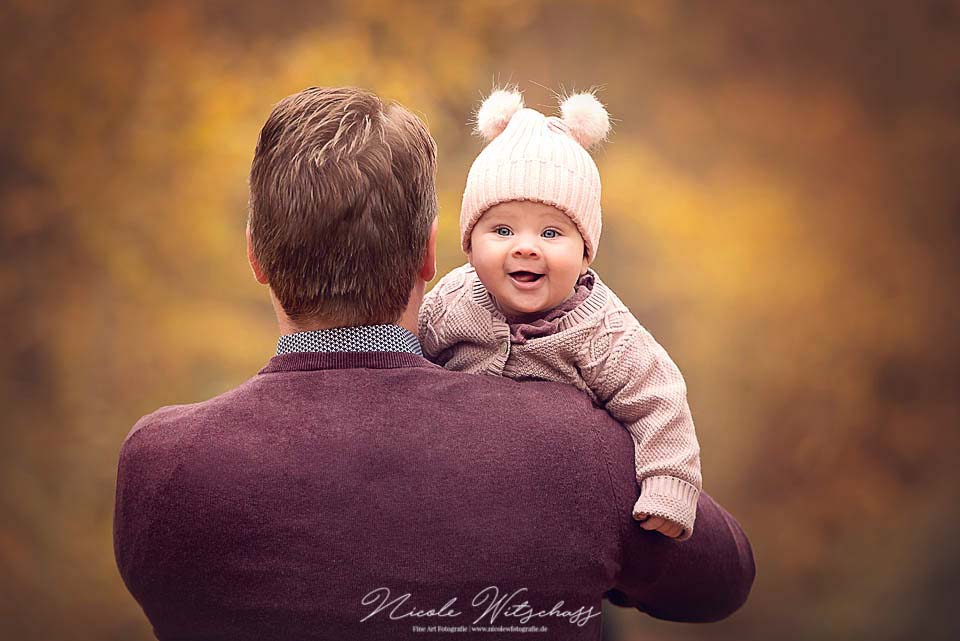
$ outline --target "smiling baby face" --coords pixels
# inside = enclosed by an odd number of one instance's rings
[[[472,230],[468,257],[482,283],[493,296],[499,308],[508,316],[519,316],[548,310],[558,305],[571,296],[579,276],[585,273],[589,263],[585,255],[583,240],[575,224],[561,211],[553,206],[531,201],[508,201],[494,206],[486,211]]]

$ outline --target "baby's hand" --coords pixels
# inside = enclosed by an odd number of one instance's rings
[[[658,516],[649,517],[646,513],[636,514],[636,519],[641,521],[641,527],[647,530],[655,530],[671,538],[676,538],[682,533],[683,527],[673,522]]]

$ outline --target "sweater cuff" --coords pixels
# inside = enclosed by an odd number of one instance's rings
[[[633,514],[645,513],[649,515],[662,517],[682,526],[684,531],[674,540],[682,541],[689,539],[693,532],[699,495],[699,491],[697,487],[679,478],[668,476],[652,476],[643,479],[641,485],[641,494],[633,509]]]

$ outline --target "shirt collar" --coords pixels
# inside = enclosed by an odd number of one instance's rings
[[[299,332],[282,336],[278,339],[277,355],[308,352],[406,352],[422,356],[422,351],[418,337],[406,329],[394,324],[344,327]]]

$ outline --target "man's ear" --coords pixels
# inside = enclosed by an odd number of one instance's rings
[[[425,282],[429,282],[435,278],[437,270],[436,263],[436,243],[438,228],[438,216],[432,222],[425,250],[423,262],[420,268],[418,276]]]
[[[254,254],[252,238],[250,227],[248,222],[246,229],[246,236],[248,261],[256,279],[260,284],[268,284],[268,280]]]

